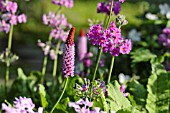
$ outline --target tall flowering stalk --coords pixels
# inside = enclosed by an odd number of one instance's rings
[[[99,65],[102,52],[102,50],[104,47],[104,45],[103,45],[106,40],[105,41],[106,38],[102,36],[102,27],[99,25],[95,25],[97,26],[91,26],[91,27],[87,35],[88,35],[89,39],[92,43],[93,45],[97,45],[98,43],[99,47],[100,45],[97,59],[96,67],[95,65],[95,70],[93,76],[93,80],[92,78],[93,82],[95,79],[97,70]],[[110,11],[109,20],[108,18],[107,28],[110,22],[111,16],[112,11]],[[112,10],[113,4],[113,0],[111,3],[110,10]]]
[[[87,38],[86,38],[84,29],[81,29],[80,34],[78,41],[78,53],[79,61],[82,61],[84,58],[87,52]]]
[[[16,2],[12,2],[8,0],[5,1],[1,0],[0,3],[0,11],[1,15],[0,26],[0,32],[3,31],[5,31],[6,34],[9,33],[8,44],[8,48],[6,50],[6,54],[4,55],[1,54],[1,59],[0,59],[1,61],[6,63],[6,67],[5,82],[5,89],[7,94],[8,81],[9,79],[9,73],[10,63],[14,61],[17,60],[19,58],[17,57],[16,56],[15,60],[14,59],[13,60],[14,56],[11,51],[12,41],[13,29],[14,25],[17,25],[19,23],[26,23],[27,19],[25,14],[20,14],[19,16],[17,12],[18,6]]]
[[[42,44],[39,44],[40,48],[41,46],[44,51],[44,55],[46,56],[44,56],[42,72],[43,77],[42,78],[42,83],[43,81],[46,70],[47,61],[48,57],[48,54],[50,54],[51,59],[54,60],[52,76],[52,81],[54,85],[54,80],[56,75],[57,69],[57,67],[58,53],[61,41],[65,42],[67,38],[69,31],[65,29],[67,28],[71,28],[72,25],[68,23],[66,17],[62,14],[59,13],[61,9],[61,8],[60,6],[56,15],[54,12],[49,12],[49,14],[48,15],[44,14],[43,17],[43,23],[46,25],[50,26],[52,29],[49,36],[48,42],[42,46],[40,45]],[[52,47],[52,40],[57,40],[57,43],[54,49]]]
[[[70,31],[67,39],[64,45],[63,54],[63,72],[62,70],[63,75],[66,79],[65,83],[64,88],[61,95],[60,96],[58,100],[50,112],[51,113],[52,113],[60,101],[64,93],[67,86],[68,81],[68,77],[70,76],[73,77],[74,75],[74,66],[75,54],[74,39],[75,29],[73,26]]]

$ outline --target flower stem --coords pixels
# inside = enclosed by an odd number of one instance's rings
[[[68,77],[67,76],[66,80],[63,91],[62,92],[58,100],[50,112],[51,113],[53,113],[54,109],[56,108],[62,97],[66,89],[68,81]]]
[[[114,64],[114,56],[112,56],[111,64],[110,67],[110,71],[109,72],[107,84],[110,82],[112,72]]]
[[[53,66],[53,73],[52,74],[53,76],[52,81],[54,85],[54,80],[56,75],[57,69],[58,57],[58,53],[61,42],[61,40],[59,40],[57,44],[56,49],[55,51],[56,55]]]
[[[109,25],[111,20],[112,10],[114,1],[112,0],[110,10],[110,12],[107,24],[106,28],[108,28]]]
[[[45,82],[44,81],[44,77],[46,72],[46,68],[48,57],[48,55],[45,55],[44,57],[42,71],[42,76],[41,83]],[[47,44],[50,45],[51,43],[52,38],[50,34],[48,40]]]
[[[94,82],[96,75],[96,74],[100,60],[102,52],[102,47],[100,47],[98,54],[97,61],[95,69],[93,76],[92,82],[93,80]]]
[[[11,25],[10,30],[8,41],[8,46],[7,55],[8,59],[6,63],[6,68],[5,81],[5,92],[7,95],[8,88],[9,74],[10,60],[9,56],[11,52],[12,41],[13,29],[13,25]]]

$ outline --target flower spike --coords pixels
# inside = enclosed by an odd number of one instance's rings
[[[75,57],[74,59],[75,55],[74,40],[75,29],[73,26],[70,31],[67,39],[65,45],[64,43],[63,58],[63,76],[65,77],[72,76],[73,78],[74,74],[74,63]]]

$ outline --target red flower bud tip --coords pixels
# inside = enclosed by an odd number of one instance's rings
[[[72,27],[69,33],[68,37],[66,41],[66,43],[72,46],[74,43],[74,37],[75,31],[75,27]]]
[[[80,37],[84,37],[85,36],[85,32],[84,29],[81,29],[80,32]]]

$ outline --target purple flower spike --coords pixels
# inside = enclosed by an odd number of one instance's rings
[[[87,39],[85,35],[84,29],[81,29],[80,34],[80,36],[78,40],[78,53],[79,61],[82,61],[84,58],[87,52]]]
[[[75,29],[76,28],[72,27],[69,33],[68,37],[64,46],[63,55],[63,73],[64,77],[69,77],[69,76],[73,77],[74,75],[74,56],[75,58],[74,54],[75,56],[74,40]]]

